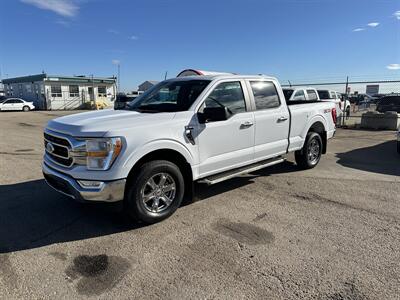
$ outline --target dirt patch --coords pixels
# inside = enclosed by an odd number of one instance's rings
[[[332,294],[327,296],[325,299],[328,300],[365,300],[369,299],[359,290],[353,282],[346,282],[343,287],[343,289]]]
[[[17,124],[20,126],[23,127],[36,127],[36,125],[28,123],[21,122]]]
[[[73,282],[77,279],[76,289],[79,294],[87,296],[95,295],[99,295],[113,288],[126,274],[130,266],[129,261],[123,258],[115,256],[108,256],[104,254],[102,255],[94,255],[96,256],[83,255],[75,257],[71,265],[67,268],[65,272],[68,281]]]
[[[266,244],[270,243],[275,239],[272,233],[259,227],[255,226],[251,224],[239,222],[237,223],[226,221],[220,221],[212,225],[212,228],[219,233],[226,236],[234,239],[241,243],[252,245],[262,244]]]
[[[66,261],[67,259],[67,255],[65,253],[57,252],[51,252],[48,254],[59,260]]]

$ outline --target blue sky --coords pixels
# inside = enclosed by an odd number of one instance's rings
[[[50,74],[111,76],[117,73],[116,61],[120,61],[122,90],[132,90],[145,80],[161,80],[167,70],[169,77],[174,77],[181,69],[190,68],[251,74],[261,73],[275,76],[282,80],[318,80],[337,79],[349,75],[355,78],[400,78],[400,0],[356,0],[171,0],[2,0],[0,26],[3,35],[0,44],[0,62],[3,78],[39,73],[43,70]]]

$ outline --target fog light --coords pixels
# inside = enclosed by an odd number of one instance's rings
[[[82,180],[78,180],[79,185],[84,188],[101,188],[104,183],[105,182],[99,181],[90,181]]]

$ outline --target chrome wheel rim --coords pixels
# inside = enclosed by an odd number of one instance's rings
[[[313,139],[310,143],[308,150],[308,160],[313,164],[317,162],[319,158],[320,154],[320,146],[319,142],[315,139]]]
[[[155,213],[159,213],[167,209],[171,205],[175,198],[176,192],[176,185],[175,181],[172,176],[167,173],[158,173],[149,178],[144,185],[141,191],[141,197],[145,208],[150,212]]]

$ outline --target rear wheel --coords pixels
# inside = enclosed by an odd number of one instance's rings
[[[322,140],[319,134],[314,132],[308,132],[305,143],[301,150],[295,152],[295,159],[298,166],[303,169],[310,169],[315,167],[319,163],[322,153]]]
[[[28,106],[23,106],[23,109],[21,109],[25,112],[26,112],[30,111],[30,107]]]
[[[126,199],[127,209],[127,213],[132,217],[145,223],[155,223],[165,219],[172,215],[181,204],[184,194],[184,179],[178,166],[168,161],[158,160],[143,164],[134,178],[130,181]]]

